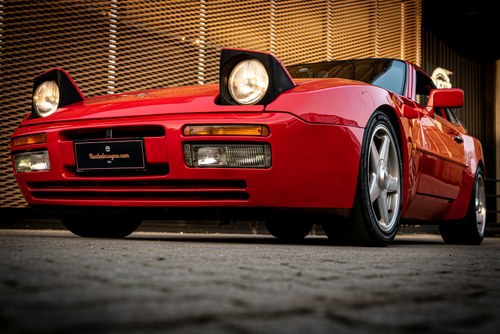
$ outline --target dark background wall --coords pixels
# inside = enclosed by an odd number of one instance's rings
[[[496,42],[500,32],[500,22],[491,1],[479,0],[460,3],[449,0],[434,1],[430,0],[422,0],[422,67],[427,71],[431,71],[438,66],[453,71],[450,77],[452,85],[464,89],[465,99],[465,106],[458,110],[459,117],[470,133],[481,139],[484,148],[487,180],[486,184],[488,196],[488,221],[498,225],[500,213],[496,214],[500,208],[500,182],[496,181],[500,178],[500,167],[497,162],[500,154],[500,129],[498,125],[500,118],[500,111],[496,105],[500,99],[500,88],[496,82],[499,70],[500,52],[500,43]]]

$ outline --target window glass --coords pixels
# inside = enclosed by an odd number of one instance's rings
[[[399,94],[403,95],[405,87],[405,80],[406,67],[404,62],[390,59],[355,59],[349,60],[325,62],[288,66],[287,69],[293,78],[341,78],[355,80],[364,82],[378,86]]]
[[[416,75],[416,102],[420,104],[422,106],[426,106],[430,93],[432,89],[436,88],[431,78],[430,78],[422,72],[417,70]]]
[[[454,124],[460,124],[460,122],[458,118],[451,109],[447,108],[448,109],[444,109],[445,113],[446,113],[446,117],[448,121]]]
[[[392,61],[389,65],[384,71],[379,73],[377,77],[371,82],[374,85],[376,85],[397,93],[402,94],[404,88],[405,70],[405,64],[400,61]]]

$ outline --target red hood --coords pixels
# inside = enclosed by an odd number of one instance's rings
[[[169,88],[110,95],[89,98],[81,102],[75,103],[61,108],[53,114],[45,118],[27,119],[23,122],[23,125],[30,125],[63,121],[96,119],[120,117],[130,117],[190,113],[213,112],[233,112],[235,111],[260,112],[264,110],[264,106],[259,105],[249,106],[225,106],[217,105],[215,101],[219,93],[218,84],[211,84],[209,85],[201,85]]]
[[[242,112],[263,112],[266,108],[262,105],[252,105],[248,106],[236,105],[219,105],[215,103],[219,93],[219,86],[214,84],[178,87],[109,95],[90,98],[61,108],[53,114],[45,118],[25,119],[23,126],[64,121],[98,119],[120,117],[118,118],[129,117],[190,113],[206,113],[217,112],[221,113]],[[282,96],[297,93],[301,93],[364,84],[359,82],[342,79],[300,79],[295,81],[299,85],[282,94]],[[288,110],[289,108],[282,109],[268,108],[272,110]],[[269,107],[277,104],[273,102]],[[276,100],[280,100],[280,95]]]

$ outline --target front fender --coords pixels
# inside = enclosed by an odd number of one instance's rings
[[[395,109],[396,107],[392,97],[389,92],[381,88],[354,81],[339,79],[323,79],[304,83],[282,94],[266,107],[266,110],[288,112],[293,114],[307,122],[350,126],[364,128],[373,112],[383,106],[390,106]]]

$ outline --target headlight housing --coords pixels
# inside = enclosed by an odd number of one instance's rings
[[[281,94],[293,88],[296,84],[282,63],[271,53],[253,51],[241,49],[222,49],[220,57],[219,78],[219,90],[220,94],[215,102],[220,105],[267,105],[271,103]]]
[[[228,90],[233,100],[242,105],[248,105],[258,103],[265,95],[269,86],[269,77],[265,67],[259,60],[253,59],[245,59],[238,63],[232,70],[228,79]]]
[[[244,143],[234,144],[210,143],[205,143],[201,144],[184,144],[184,156],[186,165],[190,167],[201,168],[205,167],[220,168],[267,168],[271,167],[271,150],[269,144],[248,144]]]
[[[50,115],[56,111],[59,105],[60,95],[59,87],[55,81],[43,81],[35,90],[33,96],[33,104],[35,112],[41,117],[46,117]]]
[[[42,150],[44,151],[28,152],[14,154],[13,158],[16,172],[19,173],[27,172],[46,171],[50,170],[50,162],[49,155],[47,150]]]

